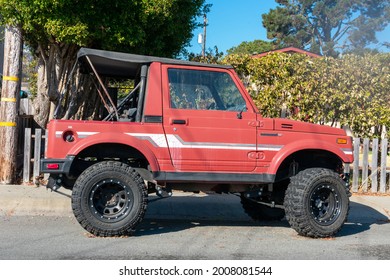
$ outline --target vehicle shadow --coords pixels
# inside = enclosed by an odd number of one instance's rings
[[[186,220],[170,219],[153,219],[145,218],[142,223],[138,226],[137,230],[134,236],[141,236],[156,235],[169,234],[169,233],[185,231],[193,228],[200,227],[249,227],[264,226],[271,227],[288,228],[289,226],[286,220],[278,221],[261,222],[251,221],[230,221],[208,220],[202,220],[190,219]]]
[[[135,236],[143,236],[185,231],[192,228],[199,227],[266,227],[289,228],[288,222],[284,219],[280,221],[253,221],[244,211],[241,205],[239,197],[232,195],[186,195],[162,199],[155,197],[150,198],[147,212],[143,221],[137,228]],[[336,236],[351,236],[369,230],[373,224],[379,225],[389,223],[389,218],[376,210],[366,205],[355,202],[351,202],[349,215],[346,223]]]
[[[262,222],[254,221],[245,213],[240,202],[240,198],[234,195],[221,194],[197,194],[183,193],[180,195],[162,199],[152,196],[149,199],[149,203],[147,212],[143,221],[138,227],[135,236],[141,236],[183,231],[197,227],[245,227],[262,226],[289,227],[287,220],[277,221],[266,221]]]
[[[338,236],[349,236],[357,234],[366,231],[370,229],[372,225],[381,225],[390,223],[389,217],[381,213],[375,209],[367,205],[361,203],[355,202],[350,202],[350,210],[348,218],[346,222],[343,227],[337,235]]]

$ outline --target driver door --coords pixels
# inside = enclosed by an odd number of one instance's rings
[[[252,108],[243,97],[234,81],[235,77],[226,69],[210,69],[202,67],[193,67],[169,66],[165,65],[162,70],[163,74],[164,88],[164,105],[163,120],[166,137],[173,166],[179,171],[222,172],[252,172],[256,166],[256,160],[250,157],[250,153],[256,151],[256,127],[252,125],[256,119],[256,113],[247,109]]]

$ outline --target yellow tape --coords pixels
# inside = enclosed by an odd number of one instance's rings
[[[15,76],[3,76],[3,80],[10,81],[15,81],[15,82],[19,81],[19,78]]]
[[[2,97],[0,100],[0,101],[7,102],[15,102],[18,100],[15,98],[10,98]]]
[[[0,122],[0,127],[4,126],[5,127],[6,126],[11,127],[15,127],[17,125],[16,122]]]

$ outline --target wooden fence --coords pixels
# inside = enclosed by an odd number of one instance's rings
[[[373,139],[371,140],[367,138],[362,139],[358,138],[354,138],[354,160],[352,172],[352,192],[375,193],[390,193],[389,187],[390,183],[390,157],[388,153],[389,149],[389,144],[388,139]]]
[[[23,164],[23,182],[30,182],[31,180],[35,181],[35,177],[36,179],[40,174],[40,159],[43,158],[44,154],[46,139],[46,131],[41,129],[35,129],[32,135],[33,130],[30,128],[25,128],[24,133],[24,141]]]
[[[390,193],[390,156],[388,155],[389,145],[388,139],[375,139],[371,140],[367,138],[363,139],[358,138],[354,138],[354,162],[352,168],[348,167],[351,171],[352,187],[352,192],[357,193],[365,193],[369,192],[374,193]],[[46,130],[36,129],[32,135],[32,128],[26,128],[24,136],[24,150],[23,173],[23,181],[28,182],[40,175],[39,170],[40,160],[43,156],[46,143]]]
[[[17,125],[18,129],[17,150],[17,169],[22,171],[23,167],[24,149],[25,139],[24,141],[25,130],[26,128],[34,126],[33,125],[33,116],[26,115],[22,115],[18,117],[18,121]]]

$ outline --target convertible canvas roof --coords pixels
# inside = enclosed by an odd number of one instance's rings
[[[85,72],[93,72],[87,60],[88,57],[99,75],[113,77],[134,78],[137,74],[141,65],[150,64],[153,62],[159,62],[165,64],[183,65],[203,67],[210,66],[216,68],[223,68],[228,69],[232,68],[231,66],[221,65],[213,65],[195,62],[186,61],[182,60],[148,56],[101,50],[86,48],[81,48],[78,53],[77,58],[82,65]]]

